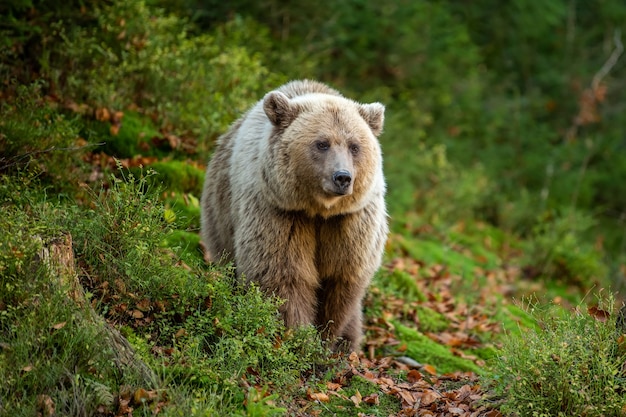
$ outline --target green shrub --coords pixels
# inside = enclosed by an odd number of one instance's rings
[[[51,62],[49,75],[63,90],[68,97],[81,98],[90,105],[105,106],[119,110],[138,105],[149,114],[159,114],[159,127],[202,138],[213,139],[225,130],[238,114],[259,98],[266,89],[272,78],[257,55],[253,55],[243,47],[229,42],[230,36],[220,36],[219,43],[212,34],[190,35],[194,27],[185,20],[142,1],[115,1],[110,4],[96,7],[91,11],[96,19],[95,25],[80,27],[62,24],[59,30],[63,51],[59,53],[58,61]],[[239,27],[231,26],[235,36]],[[71,68],[63,67],[68,62],[72,64]]]
[[[531,277],[539,276],[569,285],[575,285],[582,289],[589,288],[596,283],[604,281],[607,270],[602,258],[602,253],[595,248],[588,242],[587,233],[591,227],[595,224],[595,220],[589,215],[577,210],[567,210],[539,221],[526,242],[525,262],[526,268]]]
[[[540,327],[521,329],[519,334],[508,334],[498,358],[491,363],[494,387],[504,399],[503,412],[522,416],[623,416],[626,411],[626,376],[622,367],[626,360],[626,352],[617,348],[617,335],[615,329],[615,314],[612,297],[605,297],[597,307],[590,307],[589,312],[578,309],[571,314],[558,307],[543,308],[535,305],[528,305],[527,310],[539,321]]]
[[[121,172],[121,177],[111,176],[112,185],[110,189],[101,191],[94,198],[95,207],[85,212],[70,211],[66,219],[68,228],[74,237],[76,252],[94,281],[100,285],[106,282],[117,291],[118,295],[132,307],[138,300],[135,293],[154,301],[167,301],[175,306],[183,306],[206,293],[204,282],[196,277],[193,272],[177,265],[178,258],[167,251],[163,246],[172,232],[171,224],[165,219],[165,208],[159,200],[157,190],[149,185],[150,180],[156,173],[150,169],[136,178],[133,174]]]
[[[48,182],[57,185],[60,189],[68,182],[74,182],[80,171],[81,165],[79,149],[76,145],[79,138],[76,120],[70,120],[58,110],[54,104],[48,102],[42,93],[43,83],[37,83],[26,86],[22,85],[18,86],[14,96],[0,103],[0,173],[13,173],[26,169],[44,175]]]

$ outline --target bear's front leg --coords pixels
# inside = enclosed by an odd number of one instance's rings
[[[344,337],[350,344],[349,348],[354,350],[359,349],[362,336],[362,299],[373,276],[380,264],[387,234],[386,214],[382,203],[375,201],[358,212],[329,218],[319,222],[316,263],[321,281],[321,285],[318,291],[319,307],[316,321],[317,325],[326,330],[326,335],[330,337]]]
[[[324,338],[333,339],[339,337],[344,338],[348,344],[346,346],[348,350],[355,350],[359,349],[362,337],[362,300],[366,288],[361,281],[347,281],[330,278],[323,281],[318,291],[318,301],[319,305],[316,322],[321,329]]]
[[[269,295],[275,295],[286,301],[279,307],[286,325],[290,327],[313,324],[316,313],[316,293],[319,283],[317,271],[314,264],[315,246],[315,229],[312,223],[307,219],[292,213],[258,206],[241,216],[235,231],[235,260],[238,275],[243,276],[246,280],[258,283],[261,289]]]

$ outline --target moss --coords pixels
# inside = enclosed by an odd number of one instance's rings
[[[425,306],[417,306],[417,312],[420,322],[420,330],[428,332],[440,332],[446,330],[448,327],[449,323],[443,314],[437,312]]]
[[[173,160],[168,161],[160,161],[150,165],[159,175],[152,180],[161,184],[166,190],[179,192],[190,193],[196,196],[200,196],[202,192],[202,187],[204,179],[204,171],[190,164],[183,161]]]
[[[407,302],[414,301],[426,301],[426,298],[422,292],[418,288],[415,277],[404,271],[400,270],[395,270],[390,273],[385,281],[385,286],[389,289],[396,292],[404,298]]]
[[[471,348],[471,353],[475,355],[484,360],[490,360],[496,357],[500,354],[499,350],[493,346],[486,346],[478,348],[472,349]]]
[[[502,323],[504,330],[517,334],[520,332],[520,327],[537,329],[538,325],[534,317],[521,307],[511,304],[509,304],[498,312],[497,319]]]
[[[472,362],[455,356],[445,347],[433,341],[421,333],[415,330],[394,321],[399,339],[407,344],[406,355],[424,364],[428,364],[434,366],[438,372],[443,374],[458,371],[472,371],[480,374],[481,370]]]
[[[401,247],[413,258],[421,261],[428,265],[439,264],[445,265],[452,273],[456,273],[462,275],[471,275],[478,264],[471,258],[463,254],[458,252],[445,243],[436,241],[411,239],[404,238],[401,242]]]

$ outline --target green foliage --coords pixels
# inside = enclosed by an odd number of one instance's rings
[[[196,136],[212,138],[224,131],[237,115],[258,98],[267,87],[262,80],[267,79],[268,74],[258,57],[252,55],[242,47],[228,45],[228,37],[222,37],[223,44],[218,43],[212,35],[189,36],[190,26],[184,21],[159,9],[151,7],[140,1],[128,2],[116,2],[94,12],[99,23],[95,29],[71,38],[68,43],[77,48],[68,55],[76,54],[78,59],[92,59],[92,71],[88,73],[80,72],[69,75],[80,90],[88,93],[88,99],[100,103],[109,103],[115,107],[122,108],[134,102],[163,116],[161,126],[172,128],[181,133],[192,133]],[[94,43],[99,41],[103,29],[107,37],[103,51],[93,51]],[[89,44],[81,46],[80,39]],[[91,49],[92,54],[83,52]]]
[[[108,405],[130,379],[111,368],[109,352],[96,344],[97,332],[51,282],[49,271],[34,260],[46,240],[71,232],[82,284],[101,315],[125,326],[127,336],[143,357],[164,379],[170,404],[161,415],[275,415],[283,412],[282,388],[317,370],[328,358],[313,329],[285,330],[276,314],[277,300],[265,298],[257,288],[234,287],[232,269],[203,265],[198,236],[202,169],[215,138],[247,107],[288,78],[318,77],[361,101],[381,101],[387,105],[386,132],[382,137],[392,229],[403,237],[393,240],[389,256],[408,256],[425,265],[437,264],[465,278],[458,291],[467,303],[485,283],[482,272],[519,262],[527,277],[541,277],[544,291],[561,295],[568,287],[570,301],[612,272],[616,285],[623,285],[626,155],[623,151],[623,57],[601,77],[595,91],[585,91],[618,43],[614,35],[625,32],[626,4],[614,1],[584,3],[558,0],[546,5],[529,0],[382,2],[355,0],[331,3],[234,0],[113,0],[104,2],[11,0],[0,3],[0,171],[0,283],[0,377],[5,379],[0,406],[23,415],[45,414],[36,401],[40,392],[50,392],[59,414],[94,414],[99,405]],[[421,331],[441,331],[447,326],[446,318],[418,304],[425,298],[408,271],[379,272],[366,314],[381,315],[381,291],[417,304]],[[444,372],[476,367],[409,327],[398,325],[398,337],[407,343],[407,354]],[[537,360],[511,363],[499,388],[538,376],[523,372],[547,371],[553,380],[585,377],[576,371],[588,359],[586,350],[569,363],[567,376]],[[544,319],[538,328],[534,316],[509,304],[495,313],[512,334],[543,335],[567,326]],[[76,149],[86,142],[107,142],[100,150],[121,159],[144,155],[158,175],[139,167],[110,178],[107,155],[86,156],[84,165]],[[596,399],[596,381],[617,392],[623,379],[598,377],[578,393]],[[93,119],[103,108],[125,114],[118,125]],[[573,330],[584,341],[583,330],[598,339],[590,323]],[[369,391],[357,378],[349,390]],[[185,146],[174,149],[167,138],[180,139]],[[570,350],[553,350],[563,363]],[[578,336],[562,335],[575,340],[567,346],[581,348]],[[578,413],[612,413],[591,407]],[[382,408],[367,413],[385,415],[395,412]],[[508,390],[505,395],[517,401],[521,394]],[[494,355],[486,347],[478,355]]]
[[[528,305],[527,311],[539,321],[541,328],[522,329],[519,335],[509,335],[505,340],[502,352],[492,364],[494,384],[499,393],[504,395],[503,412],[525,416],[548,415],[560,416],[583,415],[591,416],[623,415],[626,399],[623,394],[626,384],[622,366],[626,358],[624,351],[617,349],[614,303],[612,297],[604,297],[592,315],[584,311],[576,311],[570,314],[557,307],[545,308],[532,304]]]
[[[159,152],[151,143],[151,139],[161,136],[156,128],[148,118],[136,112],[125,112],[121,121],[121,126],[116,135],[111,134],[111,124],[107,121],[90,121],[86,127],[86,133],[104,143],[100,150],[110,155],[114,155],[118,158],[131,158],[137,155],[143,155],[162,154],[165,152]]]
[[[586,233],[595,223],[592,217],[580,211],[572,210],[561,214],[556,214],[552,217],[542,221],[534,228],[532,237],[527,241],[526,248],[527,268],[534,269],[533,273],[550,279],[562,281],[568,285],[576,285],[582,288],[589,288],[604,277],[607,271],[599,251],[585,239]]]
[[[1,374],[7,383],[0,390],[4,406],[23,410],[24,415],[31,415],[41,407],[37,395],[47,393],[59,411],[70,415],[95,413],[99,406],[113,406],[111,398],[119,394],[120,384],[133,384],[133,373],[113,366],[111,353],[89,315],[67,296],[67,289],[54,284],[56,277],[42,264],[38,254],[46,241],[62,233],[72,232],[77,262],[89,279],[84,283],[88,298],[101,299],[98,309],[106,316],[131,324],[123,331],[141,357],[160,374],[170,396],[182,399],[165,413],[175,415],[180,411],[237,415],[245,398],[248,403],[246,413],[250,415],[274,415],[282,411],[273,403],[280,400],[276,394],[260,397],[239,385],[243,377],[252,385],[279,387],[295,386],[302,374],[327,365],[330,355],[313,327],[287,330],[277,311],[279,300],[268,297],[254,286],[233,286],[232,270],[202,267],[200,259],[188,258],[191,266],[182,267],[171,251],[162,247],[170,235],[170,226],[164,218],[164,207],[148,184],[152,171],[138,178],[122,173],[121,178],[113,177],[111,187],[93,196],[92,208],[82,210],[63,201],[51,204],[37,185],[26,178],[16,182],[4,176],[0,185],[0,205],[3,209],[0,226],[4,232],[0,237],[0,354]],[[119,314],[121,306],[129,306],[128,311],[141,308],[149,318],[154,317],[154,326],[146,322],[137,323],[127,314]]]
[[[59,237],[55,219],[59,214],[58,206],[42,198],[41,191],[33,194],[32,189],[37,184],[25,177],[19,182],[12,182],[3,175],[0,184],[0,205],[3,214],[0,218],[0,315],[0,376],[3,382],[0,392],[2,414],[10,409],[11,415],[34,415],[41,411],[41,396],[47,396],[55,404],[56,412],[65,415],[94,414],[99,406],[112,399],[110,387],[124,378],[113,365],[112,353],[99,334],[101,330],[94,326],[87,311],[73,302],[66,293],[70,290],[42,258],[42,248],[53,239]]]
[[[391,140],[384,142],[387,159],[385,170],[389,183],[389,195],[388,199],[391,212],[400,216],[413,212],[419,212],[421,224],[449,225],[461,219],[474,217],[474,212],[483,206],[491,191],[489,180],[480,167],[462,169],[450,162],[444,145],[427,146],[416,133],[411,139],[410,135],[402,140]],[[387,135],[393,138],[397,129],[401,131],[403,127],[400,120],[392,120]],[[407,145],[415,150],[412,152],[406,152]],[[410,171],[405,170],[407,166],[413,167]]]
[[[278,300],[268,298],[256,287],[235,287],[225,278],[209,283],[210,307],[206,310],[197,310],[190,315],[182,326],[187,334],[175,343],[177,350],[176,360],[181,366],[173,366],[174,371],[166,370],[166,377],[174,377],[182,382],[187,378],[199,387],[207,389],[220,380],[226,386],[222,388],[232,390],[241,376],[245,375],[248,381],[263,384],[270,382],[279,386],[286,386],[294,383],[301,373],[322,364],[326,355],[316,330],[310,327],[287,331],[277,312]]]
[[[103,190],[94,198],[95,207],[83,213],[75,212],[69,217],[67,226],[74,237],[77,255],[84,261],[90,273],[111,284],[118,280],[123,283],[124,289],[120,291],[121,295],[134,304],[134,293],[140,293],[149,298],[157,300],[167,299],[176,304],[184,305],[200,294],[203,283],[190,272],[176,265],[176,259],[171,257],[160,245],[172,230],[164,217],[164,208],[154,190],[149,187],[148,182],[154,171],[149,170],[137,179],[131,174],[122,174],[122,178],[111,176],[112,186],[109,190]]]
[[[172,190],[177,190],[181,192],[190,193],[199,197],[202,192],[202,187],[204,180],[204,171],[189,162],[176,160],[164,161],[152,163],[149,167],[159,174],[151,178],[152,183],[157,183],[162,187]]]
[[[78,131],[75,121],[70,120],[56,109],[53,104],[48,103],[42,93],[43,83],[35,83],[28,86],[22,84],[16,88],[16,97],[9,101],[0,101],[0,156],[0,173],[12,173],[26,169],[45,175],[50,182],[59,183],[69,182],[80,166],[77,149],[71,149],[75,144],[78,138]]]
[[[82,8],[85,14],[76,16],[72,5],[47,2],[35,8],[35,12],[51,12],[35,24],[36,30],[26,36],[31,42],[42,41],[45,52],[37,57],[41,75],[49,79],[61,95],[76,102],[98,107],[103,106],[117,110],[139,105],[149,114],[158,114],[161,128],[208,139],[207,143],[202,142],[199,151],[206,152],[212,140],[219,134],[246,108],[256,100],[273,84],[274,76],[267,71],[258,55],[251,54],[236,38],[254,22],[239,21],[238,25],[224,25],[217,36],[209,34],[192,35],[193,26],[185,20],[142,1],[114,1]],[[23,50],[19,58],[28,59],[31,51]],[[22,19],[25,11],[20,7]]]

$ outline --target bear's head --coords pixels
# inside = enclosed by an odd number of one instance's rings
[[[383,195],[385,187],[382,170],[382,159],[380,146],[377,137],[382,131],[384,120],[384,107],[381,103],[361,104],[338,95],[319,93],[312,93],[290,98],[278,90],[267,94],[263,101],[263,109],[272,126],[263,180],[269,189],[270,198],[277,207],[284,210],[303,210],[312,216],[318,215],[325,217],[357,211],[365,206],[377,192]]]

